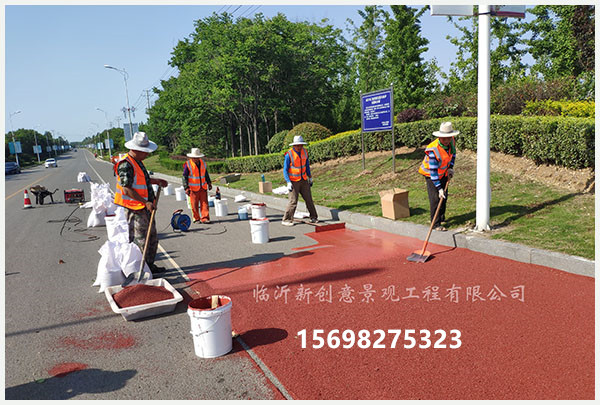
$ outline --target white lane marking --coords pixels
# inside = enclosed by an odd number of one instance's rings
[[[171,264],[181,275],[188,283],[190,279],[187,275],[177,264],[170,255],[164,249],[159,243],[158,248],[161,252],[168,260]]]
[[[107,183],[93,167],[89,161],[87,155],[88,154],[84,152],[84,155],[87,162],[90,167],[100,179],[102,182],[106,184]],[[109,187],[110,189],[110,184]]]

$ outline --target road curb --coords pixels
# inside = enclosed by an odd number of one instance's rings
[[[514,243],[483,237],[472,231],[451,231],[441,232],[433,230],[430,238],[430,242],[444,246],[465,248],[477,252],[525,263],[540,265],[574,274],[595,278],[595,262],[584,258],[530,247]],[[390,219],[315,205],[319,218],[343,222],[365,228],[376,229],[390,233],[424,240],[428,231],[428,226],[401,221],[395,221]],[[251,201],[264,202],[268,207],[284,211],[288,202],[287,198],[277,197],[219,185],[222,194],[232,197],[241,194]],[[177,177],[156,173],[170,182],[181,184],[183,179]],[[304,201],[298,201],[297,211],[307,211]]]
[[[595,262],[584,258],[530,247],[523,245],[483,237],[472,231],[463,231],[455,232],[451,231],[441,232],[433,230],[430,239],[432,243],[450,247],[459,247],[486,254],[526,263],[544,266],[574,274],[591,277],[595,277]],[[352,212],[339,210],[317,205],[315,205],[319,217],[325,219],[344,222],[361,227],[375,229],[403,236],[407,236],[424,240],[428,231],[428,226]],[[287,198],[276,197],[223,186],[219,186],[222,193],[232,197],[239,194],[243,194],[251,201],[266,203],[268,207],[284,211],[288,202]],[[297,211],[307,211],[304,201],[299,201]]]

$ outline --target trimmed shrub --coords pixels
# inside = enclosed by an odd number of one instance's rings
[[[396,119],[396,123],[404,123],[418,121],[423,119],[424,115],[424,110],[414,108],[410,108],[404,110],[397,114]]]
[[[522,115],[535,116],[546,115],[570,117],[595,117],[595,103],[592,101],[562,101],[544,100],[542,101],[528,101],[523,111]]]
[[[279,152],[287,148],[287,144],[284,143],[286,136],[289,132],[289,130],[283,130],[273,135],[267,144],[266,147],[269,153],[274,153]]]
[[[525,156],[539,163],[549,163],[571,168],[594,167],[595,128],[594,118],[501,116],[492,116],[490,123],[490,150],[518,156]],[[458,149],[477,150],[477,117],[445,117],[436,119],[397,124],[394,126],[395,146],[417,147],[428,144],[435,139],[433,132],[438,130],[442,121],[451,121],[454,128],[461,132],[456,138]],[[341,133],[320,141],[312,142],[308,148],[310,162],[318,162],[361,153],[361,130],[355,130]],[[284,157],[281,153],[227,159],[225,162],[230,172],[263,172],[282,169]],[[363,133],[365,152],[391,150],[392,135],[390,131]]]
[[[297,125],[289,131],[285,138],[283,146],[284,150],[288,148],[290,143],[292,143],[294,137],[300,135],[302,136],[305,142],[309,143],[325,139],[333,135],[331,131],[325,127],[320,124],[316,123],[309,122],[305,122]]]

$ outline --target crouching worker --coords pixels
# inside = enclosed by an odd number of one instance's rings
[[[190,159],[183,165],[183,186],[187,194],[190,198],[190,202],[193,214],[193,222],[197,223],[201,222],[206,224],[210,223],[208,198],[208,194],[207,190],[212,190],[212,183],[204,162],[201,158],[205,156],[198,148],[192,148],[190,153],[186,154]],[[200,204],[200,213],[198,209]]]
[[[440,126],[440,130],[432,133],[438,138],[425,147],[425,157],[418,171],[421,174],[425,177],[430,205],[430,221],[433,221],[440,199],[443,199],[434,228],[439,231],[444,231],[447,229],[441,225],[445,220],[445,214],[448,195],[444,190],[449,179],[453,177],[456,152],[454,136],[458,135],[459,131],[454,131],[451,122],[443,122]]]
[[[142,162],[152,152],[157,149],[157,145],[149,140],[144,132],[136,132],[131,140],[126,143],[125,147],[129,149],[129,153],[117,164],[117,183],[114,203],[126,208],[129,227],[129,241],[135,243],[143,253],[149,226],[151,228],[145,260],[153,274],[162,273],[165,269],[154,264],[158,243],[158,239],[155,221],[150,223],[151,212],[156,208],[154,203],[155,195],[151,184],[156,184],[163,188],[168,185],[167,181],[150,177]]]

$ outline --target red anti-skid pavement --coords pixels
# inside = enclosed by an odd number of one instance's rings
[[[411,252],[421,247],[421,241],[373,230],[358,231],[342,230],[307,234],[318,242],[312,249],[305,249],[277,260],[240,268],[222,268],[189,274],[192,287],[202,294],[219,293],[232,297],[232,326],[277,377],[295,399],[594,399],[594,279],[544,267],[522,263],[464,250],[431,245],[427,248],[436,256],[424,264],[411,263],[405,259]],[[312,341],[303,350],[297,332],[305,328],[309,337],[314,329],[362,330],[397,329],[460,330],[462,345],[459,349],[403,349],[401,340],[395,349],[389,348],[393,335],[388,335],[384,341],[386,349],[348,349],[310,348]],[[340,302],[341,292],[346,285],[354,289],[354,303]],[[319,302],[316,292],[322,287],[328,290],[331,285],[331,302]],[[311,289],[310,302],[295,300],[300,286]],[[482,300],[467,299],[467,289],[480,286]],[[398,301],[387,300],[381,296],[389,286],[394,286]],[[440,300],[427,300],[422,291],[438,288]],[[290,289],[286,304],[283,296],[275,299],[277,288],[285,285]],[[524,286],[524,303],[510,293],[515,286]],[[498,302],[487,295],[496,287],[504,294]],[[366,296],[360,293],[369,288],[376,291],[369,303],[363,302]],[[458,302],[451,301],[447,289],[458,287]],[[260,300],[255,292],[264,286],[269,300]],[[402,299],[412,293],[419,299]]]

